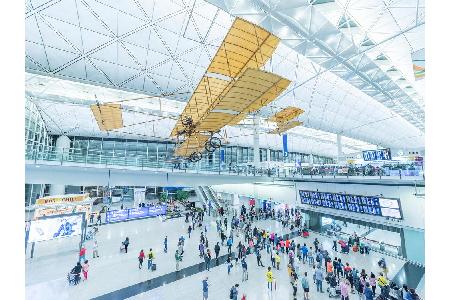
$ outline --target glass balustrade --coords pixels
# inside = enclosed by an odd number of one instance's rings
[[[424,179],[424,175],[423,171],[417,168],[405,168],[392,167],[376,168],[364,166],[360,167],[348,166],[330,167],[326,166],[312,167],[308,166],[283,168],[256,168],[250,164],[229,165],[215,161],[204,159],[196,163],[192,163],[174,159],[167,160],[163,157],[151,156],[127,155],[123,153],[116,155],[110,152],[93,149],[91,150],[73,148],[67,149],[59,149],[52,146],[46,146],[39,149],[31,149],[26,146],[25,158],[28,162],[39,163],[48,162],[54,164],[68,165],[75,164],[82,164],[86,166],[93,166],[109,168],[154,169],[158,169],[173,172],[210,173],[229,175],[274,177],[281,178],[285,177],[306,178],[357,178],[380,179],[406,179],[420,180]]]

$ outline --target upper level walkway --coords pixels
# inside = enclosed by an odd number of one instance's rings
[[[388,185],[396,184],[407,185],[424,185],[424,176],[405,176],[400,173],[396,176],[392,176],[392,172],[369,176],[361,175],[352,175],[335,171],[334,173],[324,172],[315,175],[305,174],[306,168],[273,168],[269,169],[246,167],[229,167],[217,164],[212,164],[206,159],[196,163],[170,162],[134,156],[125,156],[119,157],[100,154],[76,154],[71,148],[66,151],[58,151],[54,150],[42,152],[34,150],[26,153],[26,183],[37,183],[87,185],[146,185],[150,183],[163,186],[181,186],[207,185],[285,181],[315,181],[319,182],[356,183]]]

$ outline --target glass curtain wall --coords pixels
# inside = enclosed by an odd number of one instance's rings
[[[39,151],[43,151],[48,146],[52,144],[52,138],[48,133],[43,119],[35,104],[27,98],[25,100],[25,138],[26,152],[30,152],[33,150]]]

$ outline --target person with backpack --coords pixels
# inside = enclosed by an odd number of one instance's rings
[[[309,300],[309,282],[307,276],[307,272],[305,272],[303,277],[302,278],[301,283],[304,293],[304,298],[305,300]]]
[[[151,247],[148,254],[148,270],[151,270],[153,263],[154,255]]]
[[[204,277],[206,278],[202,281],[203,300],[208,300],[208,290],[209,288],[208,277]]]
[[[142,267],[143,262],[145,255],[143,249],[141,249],[141,250],[138,257],[139,265],[139,269],[143,268]]]
[[[124,242],[122,242],[122,243],[124,247],[125,251],[126,254],[128,249],[129,243],[129,239],[127,236]]]
[[[370,284],[368,283],[366,283],[366,285],[364,289],[364,292],[365,300],[374,300],[374,295],[375,295],[371,288]]]
[[[237,300],[238,298],[238,290],[239,284],[235,284],[230,290],[230,294],[229,298],[233,300]]]
[[[305,243],[301,248],[302,256],[302,260],[304,265],[305,264],[307,257],[308,251],[308,249]]]
[[[270,288],[271,292],[273,288],[273,282],[274,278],[273,273],[270,266],[269,268],[268,266],[268,269],[266,273],[266,277],[268,289]]]

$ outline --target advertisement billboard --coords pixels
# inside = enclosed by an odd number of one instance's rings
[[[157,205],[155,206],[145,207],[141,207],[128,209],[108,211],[106,214],[106,223],[119,222],[135,219],[142,218],[151,217],[155,217],[161,215],[165,215],[166,213],[167,206],[163,205]]]
[[[364,161],[385,161],[392,160],[391,156],[391,152],[390,149],[379,149],[375,150],[371,150],[363,151],[363,157]]]
[[[69,237],[74,236],[81,235],[82,231],[82,227],[83,217],[80,213],[76,215],[70,215],[58,217],[54,217],[45,219],[31,221],[29,232],[28,242],[37,242],[50,240],[63,237]]]

